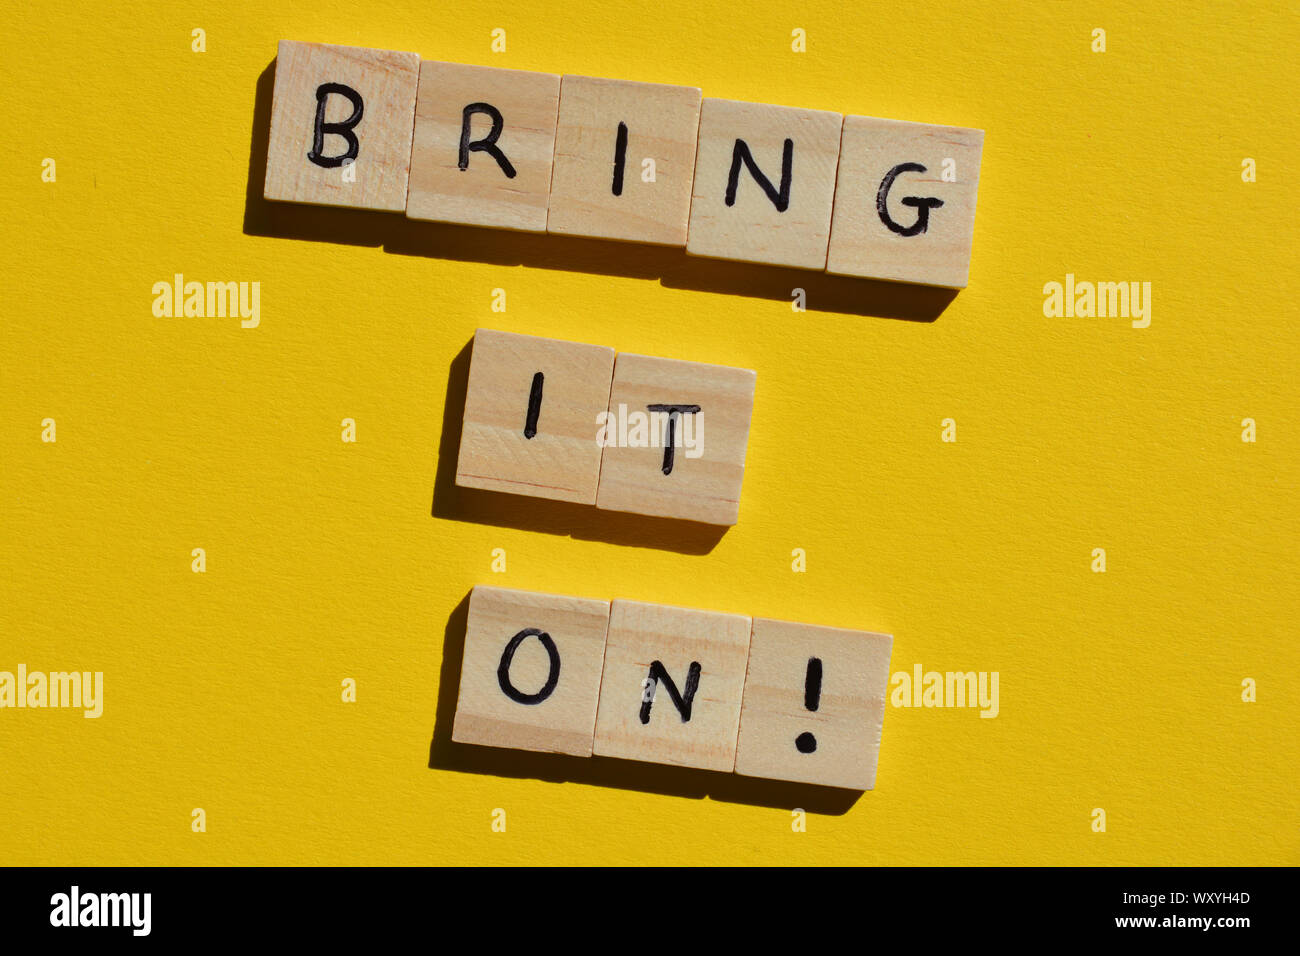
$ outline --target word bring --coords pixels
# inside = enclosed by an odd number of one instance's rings
[[[675,246],[693,255],[823,271],[840,275],[963,289],[968,279],[983,131],[703,97],[699,88],[512,70],[425,60],[416,54],[281,40],[277,56],[264,196],[270,200],[403,212],[410,219]]]

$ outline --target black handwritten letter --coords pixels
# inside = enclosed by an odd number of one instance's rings
[[[357,91],[345,85],[336,83],[325,83],[317,87],[316,94],[317,104],[315,118],[312,148],[307,155],[311,162],[324,168],[334,168],[342,166],[346,162],[353,161],[359,156],[359,140],[353,130],[363,117],[363,99]],[[330,94],[342,95],[350,101],[353,107],[353,113],[348,119],[341,122],[325,123],[325,117],[327,100]],[[324,156],[324,137],[327,133],[343,136],[348,145],[347,152],[337,156]]]
[[[729,207],[734,206],[735,202],[741,164],[745,166],[779,212],[785,212],[789,207],[792,172],[793,150],[794,145],[792,140],[788,138],[784,140],[781,180],[779,189],[774,189],[771,182],[757,166],[746,142],[740,139],[735,140],[732,162],[729,173],[724,203]]]
[[[664,476],[672,473],[674,461],[675,431],[676,416],[682,414],[694,414],[702,411],[699,405],[652,404],[647,406],[649,412],[668,412],[668,418],[662,469]]]
[[[546,700],[557,687],[560,670],[560,659],[555,643],[549,634],[536,628],[528,628],[518,632],[507,644],[502,655],[497,674],[500,688],[510,699],[518,703],[532,705],[538,704]],[[548,653],[549,661],[549,670],[547,680],[541,689],[535,694],[527,694],[520,691],[515,687],[510,678],[510,667],[515,653],[524,640],[530,637],[537,637]]]
[[[462,127],[459,149],[458,167],[462,171],[466,171],[469,163],[469,153],[476,151],[486,152],[495,159],[507,178],[515,178],[517,173],[510,161],[496,144],[503,130],[504,125],[501,113],[493,105],[480,102],[467,105],[463,108]],[[483,139],[471,141],[471,117],[477,113],[487,115],[492,121],[492,128]]]
[[[929,210],[943,206],[943,201],[937,198],[905,197],[900,200],[901,205],[917,208],[917,219],[911,226],[903,227],[890,216],[887,206],[888,194],[897,176],[904,172],[912,171],[924,173],[928,170],[923,164],[907,162],[896,166],[889,171],[882,181],[878,191],[876,203],[878,215],[883,223],[894,233],[907,237],[925,233],[928,227]]]
[[[544,377],[543,372],[539,371],[534,374],[531,385],[524,430],[525,439],[532,439],[537,434],[537,425],[542,401]]]
[[[617,129],[613,175],[612,192],[614,196],[622,195],[626,158],[628,135],[628,128],[625,122],[620,122]]]
[[[702,668],[698,662],[693,662],[689,665],[684,694],[679,694],[678,689],[661,661],[656,660],[651,663],[647,680],[657,688],[661,682],[679,713],[683,723],[688,722],[691,717],[693,698],[697,692]],[[652,704],[656,693],[647,692],[642,695],[640,714],[640,723],[649,724]]]

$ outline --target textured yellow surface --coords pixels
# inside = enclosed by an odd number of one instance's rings
[[[1295,6],[1286,4],[943,3],[653,4],[317,3],[121,5],[109,19],[67,2],[15,5],[0,36],[5,91],[3,319],[0,323],[0,669],[103,671],[105,712],[0,709],[0,861],[7,863],[1297,863],[1297,458]],[[699,86],[708,95],[986,129],[970,285],[930,322],[943,297],[609,243],[459,229],[375,214],[264,206],[260,195],[272,60],[281,37],[417,51],[427,58]],[[472,584],[656,602],[894,633],[893,669],[998,671],[999,716],[968,709],[886,708],[877,788],[846,808],[749,780],[609,761],[595,765],[509,752],[457,756],[431,738],[449,733],[458,628]],[[625,515],[455,489],[451,479],[468,340],[478,325],[758,370],[757,396],[739,525],[718,538]],[[260,326],[229,318],[155,318],[152,285],[180,273],[193,280],[261,282]],[[1152,319],[1045,317],[1043,285],[1066,278],[1151,282]],[[794,805],[809,808],[806,833],[791,832]],[[808,312],[791,312],[792,287],[807,288]],[[491,53],[490,30],[506,29],[507,52]],[[340,441],[342,419],[355,419],[358,442]],[[807,573],[791,572],[794,548],[806,549]],[[791,52],[793,29],[806,30],[807,53]],[[192,549],[206,549],[207,572],[192,572]],[[206,30],[206,53],[191,52],[193,28]],[[42,159],[56,159],[57,181],[42,182]],[[507,290],[507,312],[489,310],[496,288]],[[43,419],[56,420],[57,442],[41,441]],[[1256,680],[1258,701],[1242,702],[1243,679]]]

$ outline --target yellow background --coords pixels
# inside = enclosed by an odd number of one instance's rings
[[[1299,26],[1293,5],[1076,3],[732,4],[709,0],[559,4],[312,3],[128,4],[107,13],[63,1],[9,9],[0,45],[5,80],[0,573],[0,669],[105,671],[104,717],[67,710],[0,710],[0,861],[17,864],[454,863],[954,863],[1219,864],[1300,862],[1297,826],[1297,328],[1294,51]],[[970,285],[932,322],[887,317],[933,308],[931,293],[687,259],[661,250],[406,223],[400,217],[266,206],[260,199],[270,62],[281,37],[416,51],[429,58],[701,86],[708,95],[986,129]],[[650,766],[494,753],[429,767],[435,719],[450,716],[442,649],[474,583],[610,598],[621,597],[893,632],[892,670],[998,670],[1002,713],[991,721],[970,710],[887,709],[877,789],[792,833],[789,792],[757,782]],[[444,407],[464,383],[465,346],[478,325],[757,369],[757,394],[740,523],[718,539],[638,519],[450,488]],[[188,279],[261,282],[261,327],[244,331],[236,319],[154,318],[151,285],[180,272]],[[1065,277],[1153,283],[1153,323],[1043,317],[1043,284]],[[489,52],[491,28],[507,29],[508,53]],[[793,286],[808,288],[809,312],[791,312]],[[507,549],[508,573],[491,573],[491,549]],[[807,549],[808,573],[791,573],[791,549]],[[340,442],[343,418],[356,418],[359,443]],[[339,701],[344,677],[357,679],[358,703]],[[57,444],[39,440],[43,418],[57,419]],[[1258,183],[1241,181],[1242,158],[1258,160]],[[40,181],[42,158],[57,159],[57,183]],[[191,53],[191,28],[207,30],[207,52]],[[191,833],[192,808],[207,810],[207,833]],[[794,27],[807,30],[808,52],[790,52]],[[207,549],[207,573],[191,573],[194,547]],[[507,832],[490,832],[492,809],[507,810]],[[1258,422],[1258,443],[1240,440],[1244,417]],[[1089,570],[1095,547],[1107,549],[1107,573]],[[1107,53],[1090,51],[1093,28],[1107,30]],[[1258,681],[1258,702],[1240,701],[1245,677]],[[957,420],[958,442],[939,441],[946,417]],[[508,291],[507,313],[489,311],[497,287]],[[1107,833],[1091,832],[1096,807],[1107,810]]]

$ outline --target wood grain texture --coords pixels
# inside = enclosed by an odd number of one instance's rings
[[[547,231],[551,233],[676,246],[686,246],[701,100],[699,88],[566,75],[562,78],[556,146]],[[615,171],[620,122],[626,126],[621,172]],[[653,182],[643,179],[644,161],[653,160]]]
[[[733,768],[750,633],[750,617],[621,600],[612,601],[593,752],[599,755],[730,772]],[[690,718],[685,721],[662,682],[647,683],[654,662],[659,660],[681,695],[685,695],[691,663],[699,663],[698,686],[691,703]],[[648,723],[640,721],[644,695],[651,695]]]
[[[545,232],[550,188],[560,86],[560,75],[425,60],[421,63],[412,152],[410,187],[406,210],[408,218],[535,232]],[[488,104],[499,112],[502,126],[494,145],[504,156],[514,176],[488,151],[468,151],[466,168],[460,168],[462,131],[467,105]],[[470,113],[470,142],[489,137],[494,126],[493,117],[481,111]]]
[[[604,601],[478,586],[471,592],[457,706],[452,737],[456,742],[585,756],[591,755],[610,604]],[[526,696],[540,696],[554,673],[555,684],[544,700],[528,704],[511,698],[502,687],[498,672],[511,641],[524,629],[539,629],[553,644],[559,665],[555,667],[540,635],[529,635],[520,640],[509,660],[508,685]]]
[[[841,115],[833,112],[706,98],[702,105],[687,251],[694,255],[820,270],[825,267],[840,142]],[[779,209],[743,162],[737,178],[733,204],[727,204],[728,184],[739,141],[747,147],[754,163],[779,194],[787,139],[792,143],[790,150],[788,204]]]
[[[874,633],[758,618],[754,620],[737,749],[736,772],[745,775],[862,790],[874,788],[888,680],[892,636]],[[815,712],[806,708],[809,660],[820,660],[820,691]],[[803,753],[795,741],[805,732],[815,738],[815,749]]]
[[[265,199],[396,212],[405,209],[419,62],[418,54],[281,40],[278,46],[264,193]],[[344,84],[362,98],[362,117],[352,130],[360,145],[350,168],[321,166],[307,158],[314,145],[319,86],[328,83]],[[337,92],[326,95],[324,123],[344,123],[355,113],[353,103]],[[345,156],[348,148],[343,136],[327,133],[323,138],[323,157]]]
[[[609,402],[610,415],[625,419],[631,413],[644,414],[651,405],[696,405],[701,411],[691,416],[679,416],[674,429],[675,439],[693,434],[698,443],[699,454],[684,446],[674,448],[671,473],[664,473],[667,416],[661,413],[649,428],[655,443],[636,447],[605,444],[597,503],[603,509],[729,525],[737,523],[757,374],[750,370],[619,352],[616,360]]]
[[[957,288],[966,287],[968,279],[984,131],[851,115],[845,121],[827,268],[829,273]],[[884,198],[886,215],[896,226],[892,230],[878,209],[878,195],[888,174],[902,163],[923,167],[899,171]],[[903,235],[896,229],[915,230],[923,213],[926,217],[925,229],[912,235]],[[940,201],[940,207],[920,209],[915,202]],[[952,181],[945,181],[945,166],[951,169]]]
[[[610,348],[479,328],[474,338],[455,482],[461,486],[590,504],[595,504],[602,453],[597,437],[599,415],[607,407],[614,364],[614,351]],[[537,373],[542,373],[540,402],[533,437],[526,436],[531,395]]]

